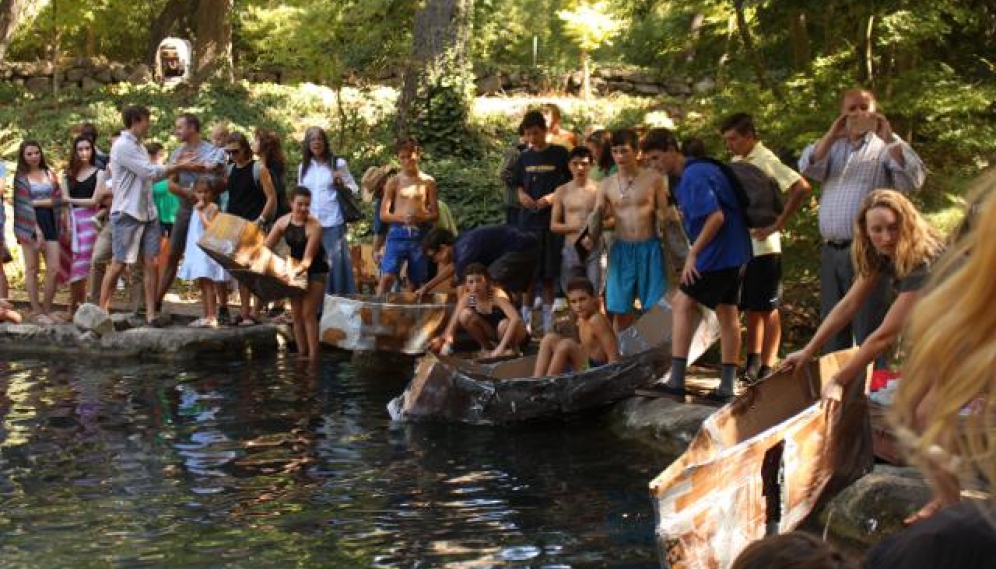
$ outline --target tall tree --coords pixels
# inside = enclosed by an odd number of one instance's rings
[[[192,38],[193,24],[193,17],[198,11],[198,0],[168,0],[151,22],[145,60],[150,62],[155,60],[156,52],[162,40],[168,37],[178,35],[183,38]]]
[[[30,23],[47,2],[47,0],[0,0],[0,64],[4,61],[8,47],[20,27]]]
[[[612,39],[622,27],[622,23],[609,13],[608,3],[604,1],[588,1],[581,4],[572,10],[563,10],[558,13],[559,18],[564,21],[566,34],[574,41],[580,51],[582,67],[582,94],[585,101],[589,100],[591,95],[590,74],[590,53],[605,44],[611,44]]]
[[[416,135],[426,146],[441,145],[448,151],[459,152],[461,148],[448,142],[458,139],[467,129],[473,83],[468,54],[472,18],[473,0],[426,0],[415,15],[412,55],[405,72],[403,88],[397,103],[396,133],[400,136]]]
[[[194,47],[194,81],[198,83],[215,79],[233,80],[232,41],[232,30],[231,19],[234,0],[199,0],[197,10],[197,26]]]

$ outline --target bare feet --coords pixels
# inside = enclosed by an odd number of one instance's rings
[[[933,499],[915,513],[905,518],[903,522],[905,526],[909,526],[926,519],[938,512],[944,505],[942,501],[938,499]]]

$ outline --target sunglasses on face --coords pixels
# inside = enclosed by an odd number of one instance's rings
[[[225,149],[225,153],[230,156],[232,156],[240,154],[240,149]]]

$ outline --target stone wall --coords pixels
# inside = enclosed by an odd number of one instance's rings
[[[612,93],[622,93],[638,96],[654,97],[664,95],[679,97],[708,92],[715,88],[715,82],[710,79],[698,81],[683,77],[664,77],[649,69],[624,66],[595,67],[591,75],[593,94],[606,95]],[[583,75],[580,71],[553,73],[534,68],[517,68],[519,69],[485,70],[477,71],[477,91],[479,95],[512,94],[540,94],[552,92],[580,93]]]
[[[6,62],[0,66],[0,80],[24,87],[27,91],[40,94],[53,91],[53,78],[58,77],[61,90],[70,92],[75,90],[94,91],[106,85],[126,82],[134,84],[148,83],[154,80],[152,69],[147,64],[127,64],[109,61],[102,57],[88,58],[81,57],[62,60],[57,67],[48,61],[24,62]],[[652,70],[625,66],[595,67],[591,78],[593,93],[601,95],[617,93],[651,97],[664,95],[682,97],[711,91],[716,85],[711,79],[696,81],[686,77],[664,77]],[[520,67],[476,71],[477,95],[518,94],[581,93],[582,72],[554,72],[540,68]],[[236,73],[242,79],[258,83],[270,82],[278,83],[285,79],[280,71],[243,70]],[[401,74],[395,70],[374,78],[347,78],[347,85],[373,82],[400,86]]]

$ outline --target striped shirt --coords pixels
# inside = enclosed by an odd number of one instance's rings
[[[854,144],[844,137],[836,140],[822,160],[814,161],[813,156],[817,143],[810,144],[803,152],[799,162],[799,169],[805,177],[822,184],[819,213],[819,227],[822,238],[828,240],[850,240],[853,236],[853,221],[865,196],[874,189],[893,189],[906,193],[920,188],[925,181],[926,171],[922,161],[909,145],[894,135],[894,140],[902,150],[905,166],[900,166],[889,153],[889,146],[874,133],[868,133]]]

